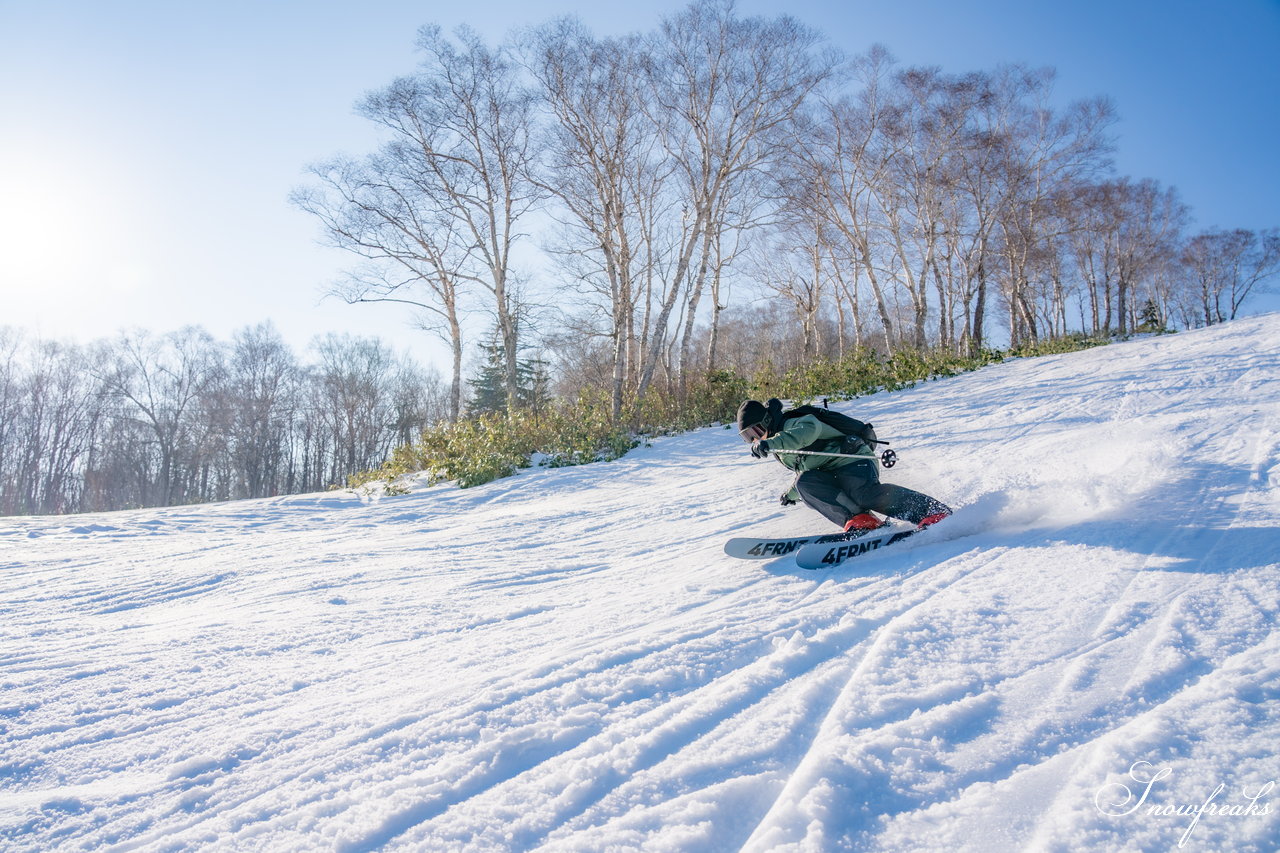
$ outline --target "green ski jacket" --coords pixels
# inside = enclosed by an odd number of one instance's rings
[[[782,430],[766,438],[768,448],[786,468],[799,473],[811,470],[830,470],[861,462],[870,462],[872,471],[877,473],[874,460],[855,459],[842,456],[798,455],[785,453],[789,450],[806,450],[816,452],[856,454],[872,454],[872,449],[859,439],[845,434],[821,421],[813,414],[785,420]],[[788,496],[794,500],[800,497],[793,486]]]

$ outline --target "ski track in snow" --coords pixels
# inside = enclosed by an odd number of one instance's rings
[[[612,463],[531,472],[467,491],[441,486],[371,502],[346,493],[82,516],[0,519],[0,848],[7,850],[1029,850],[1276,850],[1280,807],[1265,784],[1280,777],[1280,314],[1203,330],[1005,365],[839,406],[876,424],[903,459],[885,478],[938,495],[960,511],[928,536],[835,570],[804,572],[789,558],[747,563],[720,553],[727,537],[821,532],[824,522],[808,509],[776,507],[788,473],[750,458],[732,430],[713,428],[657,441]],[[1223,783],[1215,803],[1269,805],[1261,814],[1155,814],[1148,807],[1202,804]],[[1168,770],[1132,812],[1143,785],[1127,775],[1134,766]]]

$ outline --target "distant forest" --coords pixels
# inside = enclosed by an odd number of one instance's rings
[[[376,466],[396,447],[416,438],[446,402],[438,375],[396,355],[375,339],[335,335],[318,338],[303,364],[268,323],[239,331],[230,342],[218,342],[202,329],[188,328],[162,336],[136,331],[83,347],[29,339],[0,328],[0,514],[41,514],[169,505],[314,491],[345,482],[347,474]]]
[[[626,426],[654,393],[676,402],[725,372],[753,381],[858,352],[942,351],[975,358],[991,346],[1027,347],[1071,335],[1108,336],[1213,324],[1236,316],[1280,269],[1280,231],[1189,230],[1192,211],[1158,177],[1117,175],[1113,165],[1115,106],[1103,95],[1059,105],[1051,69],[1014,65],[974,71],[900,66],[883,47],[852,57],[790,16],[742,17],[726,0],[702,0],[664,19],[651,31],[600,39],[573,18],[557,19],[491,46],[466,28],[450,36],[431,26],[419,32],[420,66],[362,99],[357,109],[383,133],[377,151],[316,163],[291,198],[353,262],[335,293],[350,302],[392,302],[449,347],[444,376],[395,358],[379,341],[329,335],[302,364],[269,326],[251,328],[220,344],[196,328],[159,336],[137,333],[83,347],[31,340],[13,331],[0,336],[0,513],[62,512],[261,496],[318,489],[373,466],[435,422],[599,398],[611,423]]]

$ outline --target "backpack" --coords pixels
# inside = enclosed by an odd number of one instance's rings
[[[848,452],[859,453],[873,453],[877,444],[888,444],[878,440],[872,425],[832,410],[809,405],[803,405],[782,413],[777,429],[781,429],[783,424],[791,418],[813,415],[820,421],[844,434],[846,446],[859,441],[866,448],[852,448]],[[831,441],[827,439],[816,442],[805,450],[817,450],[816,445]]]

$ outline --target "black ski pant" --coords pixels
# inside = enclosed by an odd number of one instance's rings
[[[871,511],[916,524],[929,515],[947,510],[945,505],[922,493],[900,486],[879,482],[879,473],[873,460],[866,460],[831,469],[816,469],[801,473],[795,484],[797,491],[805,503],[842,528],[852,516]]]

